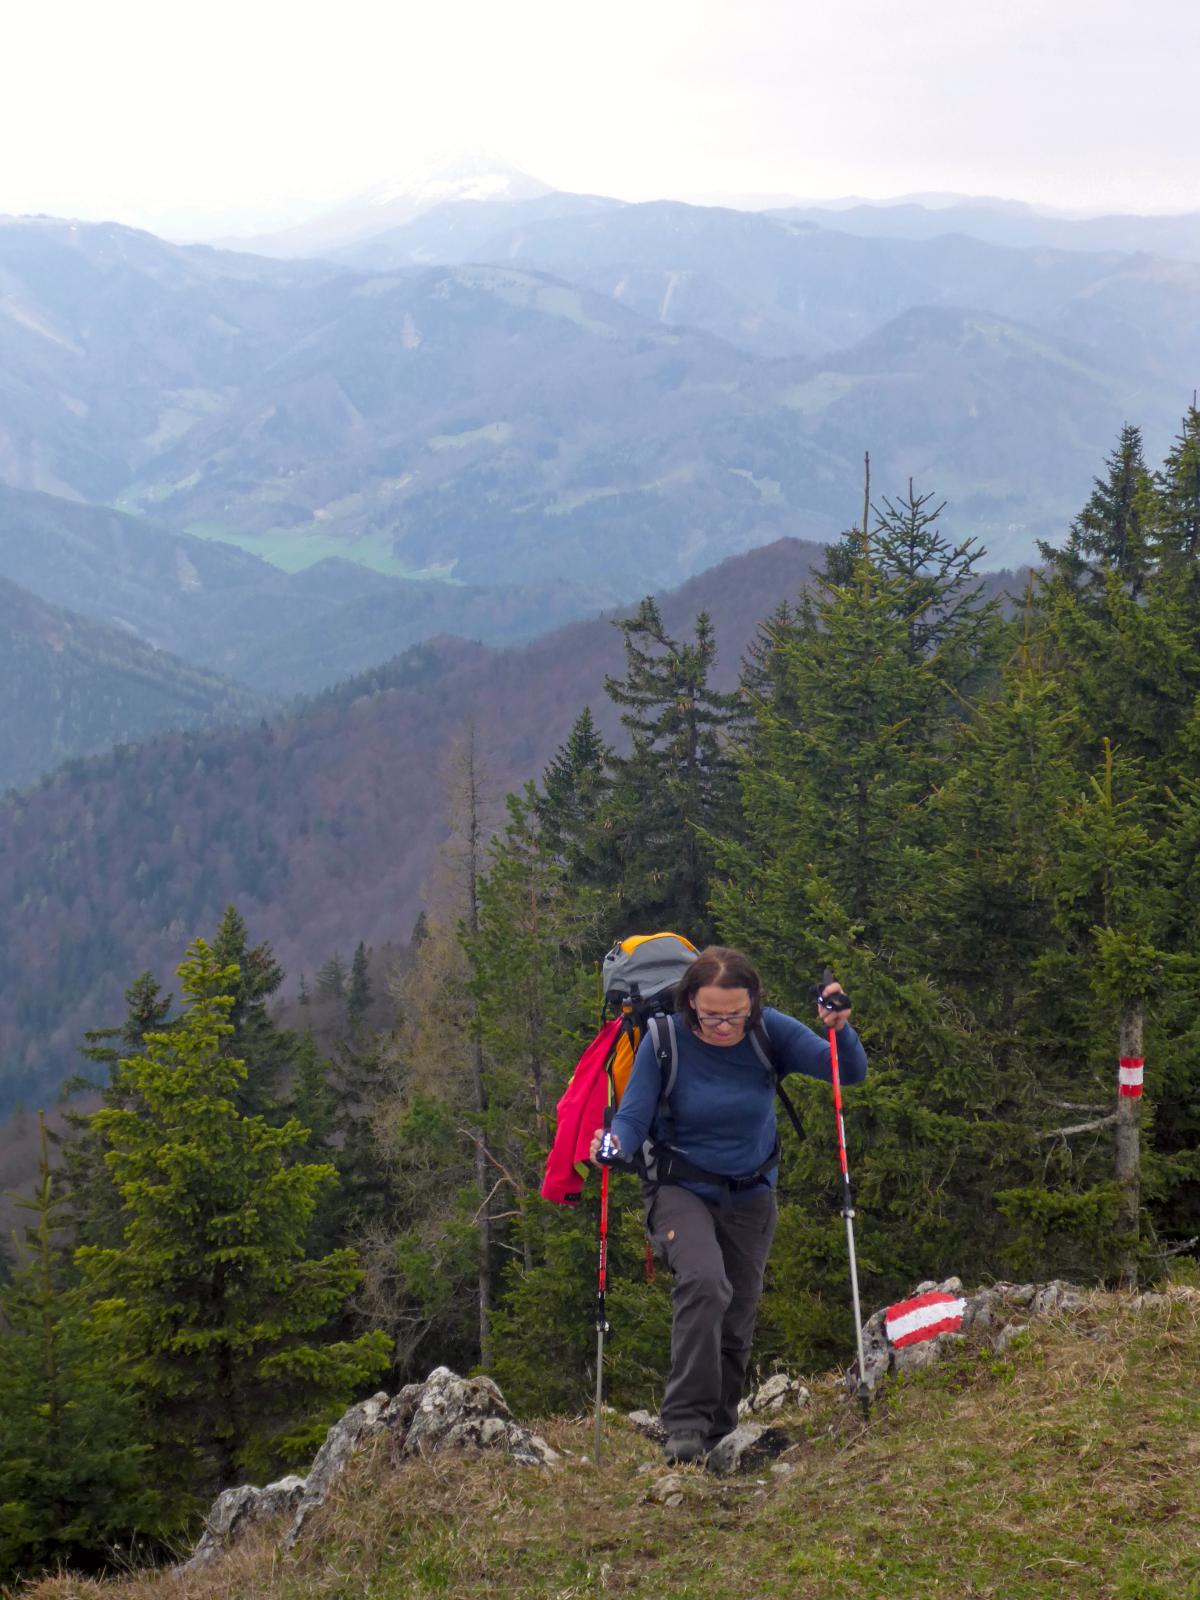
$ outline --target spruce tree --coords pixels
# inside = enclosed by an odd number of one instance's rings
[[[533,802],[543,847],[580,881],[592,881],[599,876],[595,838],[597,817],[609,787],[608,769],[613,753],[596,729],[590,708],[584,707],[564,744],[559,748],[542,775],[541,787]]]
[[[1040,1061],[1042,1083],[1057,1087],[1061,1106],[1089,1114],[1060,1119],[1043,1133],[1048,1153],[1039,1184],[1015,1190],[1002,1198],[1007,1212],[1021,1223],[1036,1268],[1108,1273],[1132,1288],[1141,1271],[1143,1205],[1141,1135],[1145,1101],[1118,1094],[1118,1060],[1142,1056],[1157,1030],[1146,1028],[1148,1001],[1162,989],[1170,958],[1161,943],[1170,917],[1168,847],[1156,814],[1160,806],[1141,762],[1119,758],[1105,740],[1101,769],[1062,815],[1052,873],[1058,922],[1065,937],[1061,949],[1042,953],[1033,968],[1071,1022],[1055,1041],[1045,1040]]]
[[[970,1016],[979,1041],[1003,1073],[1014,1076],[1017,1095],[1031,1089],[1035,1075],[1029,1064],[1045,1041],[1028,1027],[1047,1001],[1036,989],[1033,964],[1058,946],[1055,916],[1055,874],[1061,843],[1061,819],[1080,787],[1073,755],[1078,738],[1077,715],[1066,681],[1048,669],[1031,610],[1026,608],[1021,638],[993,688],[979,699],[973,718],[959,729],[947,776],[931,803],[943,835],[937,871],[916,914],[929,933],[928,950],[935,969],[957,1007]]]
[[[143,1437],[144,1417],[122,1362],[110,1362],[108,1348],[95,1332],[88,1303],[58,1239],[65,1220],[50,1165],[45,1125],[40,1121],[41,1155],[35,1194],[16,1202],[30,1219],[16,1273],[0,1293],[0,1583],[50,1566],[97,1567],[109,1559],[114,1549],[165,1533],[172,1509],[154,1484]]]
[[[884,498],[882,511],[876,509],[869,550],[870,559],[885,579],[897,583],[898,604],[907,626],[909,659],[913,662],[937,663],[939,679],[963,695],[991,674],[1000,640],[998,603],[985,601],[975,569],[984,552],[973,537],[953,543],[939,525],[945,502],[935,504],[933,494],[917,494],[910,478],[906,493],[894,501]]]
[[[360,939],[352,960],[347,997],[347,1015],[352,1028],[361,1027],[372,998],[368,953],[364,944]]]
[[[729,741],[746,712],[740,695],[720,693],[709,684],[717,653],[711,619],[703,612],[697,617],[691,641],[679,642],[668,636],[656,602],[647,596],[632,617],[617,622],[624,639],[626,669],[623,679],[605,678],[606,693],[624,710],[621,719],[633,745],[629,754],[610,759],[611,786],[598,820],[626,927],[671,927],[700,944],[710,942],[715,931],[708,905],[712,864],[710,836],[726,830],[735,815],[735,770]]]
[[[318,969],[315,980],[317,997],[321,1000],[326,1001],[345,998],[348,973],[344,962],[339,953],[335,952]]]
[[[1159,504],[1152,475],[1145,464],[1141,431],[1128,423],[1122,428],[1116,447],[1107,459],[1107,475],[1095,478],[1092,495],[1071,525],[1064,548],[1058,549],[1043,541],[1039,546],[1052,571],[1085,599],[1098,586],[1103,589],[1104,575],[1111,571],[1136,600],[1155,564]]]
[[[125,992],[127,1014],[122,1026],[90,1030],[85,1035],[84,1056],[103,1070],[101,1074],[81,1072],[68,1081],[64,1095],[97,1094],[104,1107],[129,1107],[134,1091],[122,1069],[122,1058],[144,1051],[147,1036],[168,1029],[173,996],[164,993],[150,971],[143,971]],[[120,1200],[104,1160],[105,1146],[88,1113],[66,1110],[67,1135],[62,1138],[62,1183],[64,1215],[77,1243],[116,1244],[121,1237]]]
[[[1160,558],[1166,565],[1179,564],[1194,575],[1197,561],[1200,556],[1200,410],[1194,398],[1156,482],[1161,503],[1157,539]]]
[[[264,1115],[268,1120],[281,1121],[285,1114],[284,1103],[295,1064],[296,1037],[277,1026],[269,1011],[269,1003],[282,986],[284,973],[267,942],[251,946],[246,923],[233,905],[227,906],[212,943],[213,960],[220,969],[237,969],[229,995],[233,1002],[227,1018],[231,1031],[223,1048],[245,1064],[245,1079],[236,1097],[239,1110],[248,1115]]]
[[[381,1333],[330,1345],[321,1332],[340,1311],[361,1276],[352,1251],[343,1248],[316,1260],[306,1256],[306,1237],[318,1200],[336,1181],[333,1167],[298,1159],[309,1133],[293,1120],[278,1128],[238,1110],[247,1068],[225,1051],[238,994],[238,969],[219,965],[210,946],[197,939],[179,970],[186,1010],[173,1030],[147,1036],[145,1055],[121,1063],[135,1096],[129,1108],[103,1108],[92,1120],[108,1146],[107,1158],[124,1208],[124,1239],[115,1247],[86,1246],[78,1253],[89,1291],[97,1298],[96,1325],[111,1354],[147,1399],[156,1467],[163,1481],[184,1483],[198,1492],[305,1460],[336,1409],[387,1364],[387,1341]]]
[[[942,875],[945,823],[933,803],[949,775],[971,695],[987,682],[1002,628],[971,574],[980,552],[942,539],[929,499],[910,492],[879,515],[883,533],[859,531],[835,551],[792,618],[769,622],[755,664],[754,721],[741,765],[742,833],[717,847],[721,873],[713,903],[725,941],[746,949],[761,965],[772,1002],[811,1017],[810,985],[828,963],[861,1007],[860,1025],[872,1064],[868,1084],[849,1093],[848,1119],[861,1213],[861,1250],[868,1297],[900,1292],[922,1277],[985,1266],[987,1249],[973,1190],[995,1188],[988,1174],[1003,1134],[1004,1092],[982,1059],[967,1018],[951,1005],[935,961],[927,909]],[[785,1141],[780,1232],[761,1324],[763,1346],[792,1361],[831,1356],[851,1335],[845,1304],[845,1255],[836,1215],[837,1169],[828,1088],[798,1083],[795,1092],[806,1138]]]

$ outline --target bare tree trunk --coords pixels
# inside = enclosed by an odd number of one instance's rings
[[[487,1371],[491,1366],[492,1249],[489,1182],[485,1149],[485,1120],[488,1104],[483,1045],[478,1003],[473,1002],[471,1019],[472,1079],[474,1106],[478,1120],[478,1137],[475,1147],[475,1173],[479,1197],[478,1228],[478,1281],[480,1365]],[[463,769],[464,829],[466,848],[467,890],[467,922],[473,939],[479,932],[479,885],[483,837],[481,781],[478,769],[475,728],[471,724],[466,733]]]
[[[1122,1069],[1117,1103],[1115,1139],[1115,1174],[1120,1193],[1117,1217],[1117,1229],[1121,1244],[1117,1265],[1119,1281],[1125,1288],[1136,1289],[1138,1281],[1138,1251],[1140,1216],[1140,1144],[1141,1068],[1143,1049],[1143,1007],[1137,1003],[1126,1010],[1120,1024],[1120,1053]]]

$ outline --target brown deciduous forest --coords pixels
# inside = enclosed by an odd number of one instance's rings
[[[10,978],[0,993],[0,1112],[45,1103],[73,1070],[80,1031],[117,1010],[129,976],[147,968],[167,983],[192,932],[215,925],[226,904],[234,900],[276,948],[294,984],[333,950],[406,941],[421,907],[421,890],[446,831],[439,773],[446,749],[473,718],[491,765],[495,796],[541,771],[585,703],[614,734],[617,720],[603,693],[603,677],[621,664],[620,637],[608,619],[570,625],[520,650],[495,651],[461,640],[436,640],[311,701],[295,716],[211,735],[175,734],[64,767],[33,789],[0,800],[0,945]],[[723,682],[733,684],[740,655],[779,595],[797,591],[820,554],[819,546],[788,539],[720,565],[664,599],[664,615],[679,629],[701,608],[713,612],[720,642]]]

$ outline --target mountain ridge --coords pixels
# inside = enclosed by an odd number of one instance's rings
[[[437,632],[455,631],[496,644],[518,641],[599,609],[599,602],[583,588],[547,580],[521,589],[511,585],[488,588],[394,579],[347,559],[330,557],[291,574],[238,547],[196,537],[111,509],[0,486],[0,575],[42,598],[224,676],[242,680],[275,697],[311,693],[378,663]]]
[[[0,576],[0,791],[23,787],[62,762],[97,754],[113,745],[144,740],[169,729],[205,729],[259,717],[272,709],[272,702],[242,685],[187,663],[114,628],[107,627],[55,606]]]
[[[50,1094],[73,1071],[83,1030],[120,1019],[124,987],[146,967],[167,983],[189,939],[215,926],[228,902],[235,901],[257,938],[269,938],[294,984],[334,950],[406,941],[421,906],[421,889],[446,829],[439,767],[451,743],[473,721],[496,796],[540,774],[586,704],[609,737],[620,734],[617,710],[603,694],[604,674],[622,672],[621,633],[604,617],[570,624],[529,644],[498,651],[448,638],[416,645],[392,664],[323,697],[299,714],[217,735],[171,734],[58,770],[36,787],[0,801],[0,951],[11,980],[0,993],[0,1107]],[[784,539],[720,564],[661,598],[667,628],[687,634],[699,609],[712,612],[719,648],[717,682],[731,686],[745,645],[781,598],[797,591],[823,552],[819,546]]]
[[[174,527],[232,541],[290,567],[342,555],[399,576],[441,576],[487,586],[551,579],[588,584],[600,605],[625,598],[620,573],[646,564],[668,585],[728,554],[788,534],[829,537],[866,447],[897,477],[955,491],[977,534],[1001,563],[1029,558],[1035,537],[1053,537],[1088,492],[1093,465],[1131,416],[1143,427],[1150,456],[1165,452],[1200,362],[1200,266],[1154,259],[1020,252],[957,239],[909,244],[679,206],[621,206],[524,226],[521,253],[547,238],[566,249],[555,274],[521,262],[465,263],[367,274],[342,267],[168,246],[148,236],[51,224],[0,231],[0,351],[11,381],[0,401],[0,479],[135,510]],[[914,412],[907,377],[855,358],[852,347],[921,305],[941,313],[972,304],[1039,335],[1010,340],[1011,362],[936,338],[926,364],[960,399],[953,408],[926,394]],[[785,323],[800,355],[754,353],[731,343],[751,326],[770,349]],[[983,416],[1002,416],[1004,440],[990,435]],[[1089,352],[1068,383],[1069,360],[1079,345]]]
[[[555,193],[550,186],[515,167],[493,152],[481,151],[446,153],[382,180],[311,218],[286,228],[217,241],[223,248],[240,249],[261,256],[294,259],[341,248],[382,228],[407,221],[448,200],[514,202],[551,196]]]

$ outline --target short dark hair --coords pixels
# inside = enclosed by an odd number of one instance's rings
[[[700,988],[710,986],[728,989],[744,988],[749,993],[751,1005],[748,1028],[755,1028],[761,1020],[763,1007],[761,979],[755,967],[743,953],[726,947],[710,946],[701,951],[676,986],[674,1001],[676,1014],[682,1017],[696,1030],[699,1025],[693,998]]]

